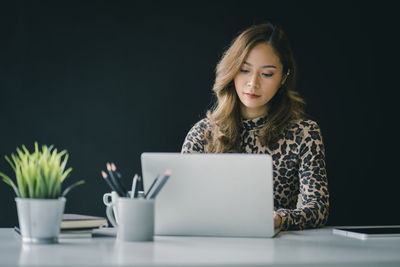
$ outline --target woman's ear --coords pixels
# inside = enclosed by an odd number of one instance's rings
[[[290,69],[289,69],[286,74],[283,75],[281,82],[281,86],[284,85],[287,79],[290,74]]]

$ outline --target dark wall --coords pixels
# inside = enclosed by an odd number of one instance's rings
[[[381,89],[376,64],[380,54],[378,32],[380,16],[374,7],[366,7],[359,3],[331,1],[327,3],[296,1],[209,1],[162,2],[122,1],[19,1],[2,5],[0,9],[1,40],[0,47],[0,170],[11,175],[11,171],[3,156],[12,154],[22,143],[32,148],[34,141],[68,150],[73,171],[66,184],[82,179],[86,179],[86,184],[71,191],[68,197],[66,211],[105,216],[102,196],[108,189],[99,174],[106,162],[114,161],[129,185],[134,172],[140,172],[140,154],[145,151],[179,152],[185,136],[190,127],[203,116],[213,99],[211,91],[216,63],[225,49],[238,32],[253,24],[271,20],[282,25],[291,41],[299,68],[298,90],[308,103],[307,112],[320,124],[326,147],[331,203],[330,225],[400,224],[396,200],[398,174],[391,169],[395,161],[386,131],[382,131],[393,118],[379,93]],[[0,183],[0,227],[9,227],[18,224],[13,191],[6,184]]]

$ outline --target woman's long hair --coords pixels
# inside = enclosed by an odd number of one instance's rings
[[[207,112],[207,117],[211,120],[212,130],[206,136],[206,144],[205,151],[217,153],[230,152],[240,152],[240,133],[239,129],[241,121],[241,117],[239,107],[239,100],[235,89],[234,78],[239,71],[242,65],[252,48],[261,43],[265,43],[271,45],[280,60],[283,67],[282,75],[287,75],[285,83],[279,89],[275,95],[268,103],[268,116],[265,124],[260,131],[260,140],[263,145],[270,145],[279,140],[285,129],[291,122],[304,117],[304,110],[305,102],[295,90],[296,76],[296,66],[292,51],[288,40],[284,32],[278,27],[270,23],[253,26],[244,31],[236,38],[228,49],[224,53],[216,68],[216,77],[213,90],[217,98],[217,101],[213,108]]]

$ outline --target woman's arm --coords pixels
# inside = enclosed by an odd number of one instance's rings
[[[281,224],[280,226],[282,230],[294,230],[308,228],[314,228],[324,226],[327,222],[329,211],[329,197],[325,158],[325,150],[319,126],[314,121],[306,121],[304,124],[304,136],[300,147],[299,164],[299,171],[300,191],[302,198],[302,203],[301,207],[293,210],[285,209],[280,209],[276,211],[281,216]]]

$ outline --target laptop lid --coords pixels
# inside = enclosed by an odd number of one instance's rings
[[[161,175],[168,169],[172,171],[170,178],[156,198],[155,217],[155,235],[229,236],[234,237],[271,237],[275,235],[273,215],[273,176],[271,156],[264,154],[192,154],[170,153],[143,153],[141,157],[142,171],[145,190],[147,190],[157,175]]]

